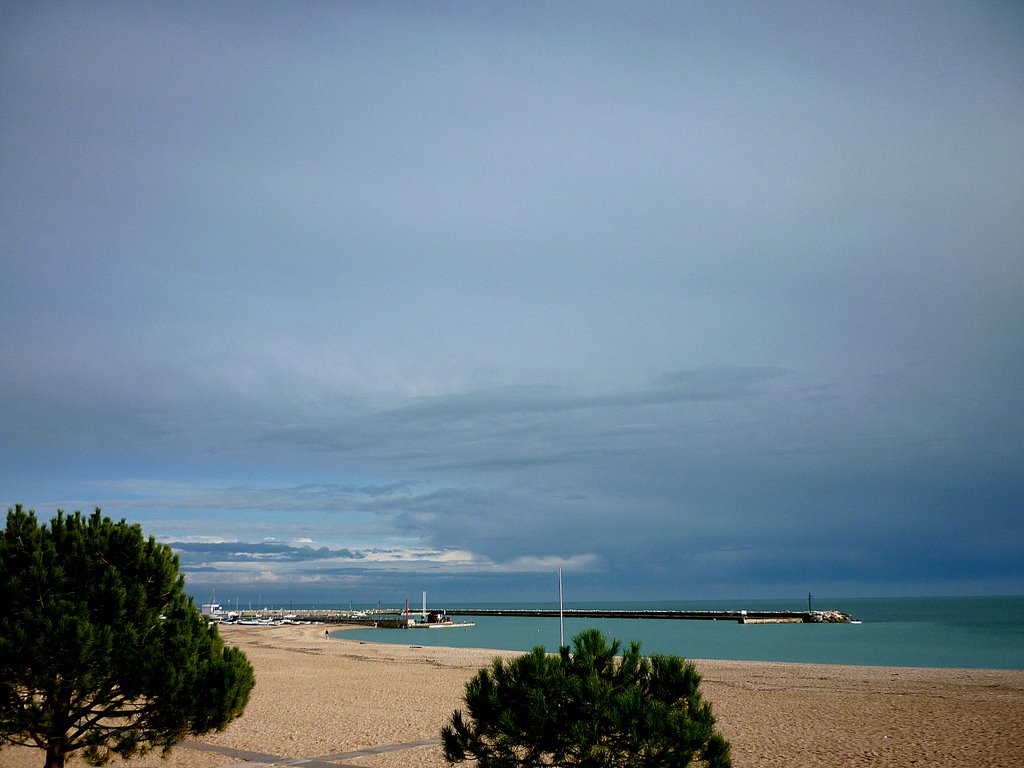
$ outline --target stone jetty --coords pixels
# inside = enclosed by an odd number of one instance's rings
[[[591,609],[565,609],[561,614],[566,618],[695,620],[733,621],[744,624],[829,623],[849,623],[853,616],[836,610],[790,611],[726,610],[720,611]],[[410,613],[407,617],[401,609],[380,609],[367,611],[337,610],[298,610],[292,611],[263,609],[230,612],[230,619],[227,612],[216,617],[245,623],[302,623],[353,624],[382,627],[403,627],[408,625],[408,618],[420,613]],[[558,609],[480,608],[448,608],[440,612],[450,617],[478,616],[483,617],[541,617],[556,618],[560,615]]]
[[[759,611],[737,610],[714,611],[658,610],[566,609],[560,614],[567,618],[642,619],[702,620],[734,621],[747,624],[800,623],[848,623],[853,619],[850,615],[835,610],[819,611]],[[559,609],[507,609],[447,608],[446,613],[452,616],[559,617]]]

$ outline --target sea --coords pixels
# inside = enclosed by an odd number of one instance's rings
[[[540,645],[552,653],[582,630],[595,627],[624,646],[637,640],[644,654],[674,654],[683,658],[880,666],[993,669],[1024,669],[1024,596],[999,597],[849,598],[836,599],[814,598],[814,610],[837,610],[851,615],[861,623],[839,624],[743,624],[733,621],[650,619],[600,619],[556,618],[486,617],[455,617],[456,622],[474,622],[474,626],[443,629],[365,629],[343,633],[345,637],[369,642],[424,646],[466,647],[526,651]],[[565,604],[565,609],[676,610],[731,610],[798,611],[807,609],[807,600],[720,600],[716,601],[600,602]],[[558,609],[557,603],[509,604],[491,603],[484,605],[453,605],[449,608],[509,608]]]

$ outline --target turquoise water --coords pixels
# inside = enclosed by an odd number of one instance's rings
[[[669,653],[693,659],[722,659],[864,665],[966,668],[1024,669],[1024,596],[1007,597],[951,598],[814,599],[814,609],[835,609],[854,615],[862,624],[819,624],[743,625],[729,621],[622,619],[566,619],[564,629],[566,644],[576,632],[592,626],[623,642],[640,641],[644,653]],[[367,629],[347,637],[374,642],[418,645],[528,650],[539,644],[554,652],[559,647],[559,620],[555,618],[467,617],[456,620],[476,622],[474,627],[437,630]],[[732,610],[806,610],[806,601],[749,601],[705,601],[642,603],[577,603],[565,608]],[[493,604],[482,607],[554,608],[558,605],[544,604],[505,606]]]

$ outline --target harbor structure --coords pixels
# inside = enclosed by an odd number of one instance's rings
[[[852,619],[851,615],[836,611],[762,611],[740,610],[706,611],[676,610],[564,609],[560,606],[558,610],[544,609],[525,609],[505,608],[489,609],[467,608],[450,608],[445,611],[451,616],[485,616],[571,618],[704,620],[722,620],[748,624],[787,623],[849,623]]]

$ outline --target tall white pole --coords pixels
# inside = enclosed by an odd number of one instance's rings
[[[558,572],[559,576],[559,608],[560,630],[560,647],[564,646],[564,628],[563,605],[562,573],[562,571],[560,567]]]
[[[425,622],[427,617],[426,602],[426,591],[422,591],[422,616]]]

